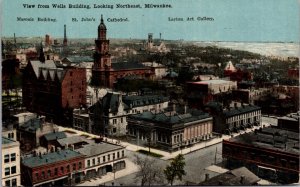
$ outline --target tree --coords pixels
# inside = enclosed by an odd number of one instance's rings
[[[181,181],[183,176],[187,174],[186,173],[184,169],[185,163],[184,158],[182,154],[180,154],[171,160],[170,166],[169,164],[164,171],[166,178],[171,185],[173,185],[174,180],[177,178]]]
[[[147,184],[150,186],[156,184],[162,184],[164,180],[163,177],[163,171],[161,167],[157,164],[156,160],[147,156],[148,157],[143,158],[137,155],[135,155],[135,162],[138,166],[139,168],[139,172],[137,172],[136,177],[135,175],[136,180],[141,179],[141,186],[143,186]]]

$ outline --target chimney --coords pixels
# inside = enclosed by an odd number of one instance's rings
[[[173,110],[175,113],[176,111],[176,107],[175,103],[172,104]]]
[[[73,152],[74,150],[74,145],[71,145]]]
[[[188,113],[187,112],[187,105],[185,103],[184,108],[184,114]]]
[[[243,176],[242,174],[240,181],[241,184],[244,184],[245,180],[244,174]]]
[[[205,175],[205,181],[208,181],[209,179],[209,174],[207,172]]]

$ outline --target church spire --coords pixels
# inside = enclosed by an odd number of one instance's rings
[[[106,40],[106,31],[107,31],[106,27],[104,23],[103,17],[101,14],[100,25],[98,27],[98,39],[102,40]]]

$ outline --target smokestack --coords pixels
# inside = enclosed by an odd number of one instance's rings
[[[162,34],[160,32],[160,39],[161,41],[161,36]]]
[[[16,37],[14,32],[14,43],[16,46]]]
[[[66,29],[66,25],[64,25],[64,36],[63,45],[66,46],[67,46],[67,42]]]

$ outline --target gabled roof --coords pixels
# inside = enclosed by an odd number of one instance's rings
[[[52,60],[46,60],[44,63],[39,61],[30,61],[31,64],[35,74],[38,79],[41,75],[42,75],[44,79],[46,79],[49,73],[51,80],[54,80],[56,75],[59,80],[61,80],[63,77],[65,72],[66,71],[61,68],[57,68],[56,63]]]

